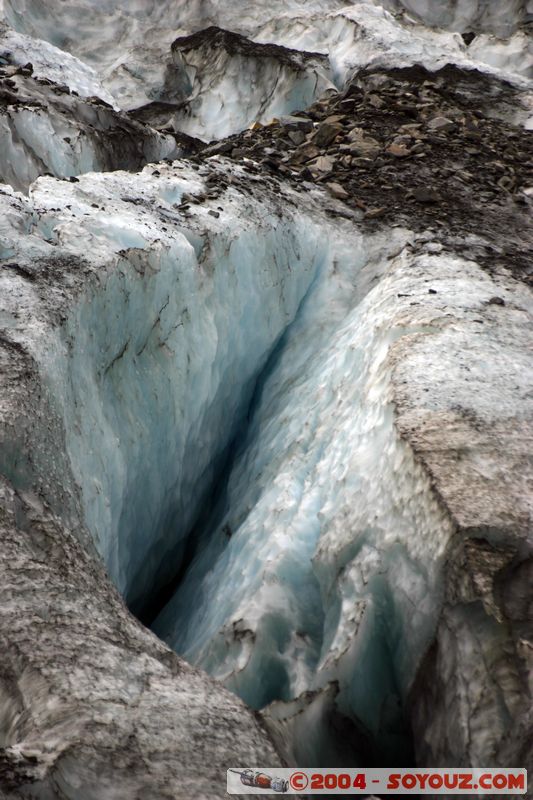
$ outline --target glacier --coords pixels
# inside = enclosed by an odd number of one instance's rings
[[[526,169],[532,122],[530,2],[309,1],[234,3],[103,0],[0,0],[0,599],[0,794],[8,800],[111,800],[224,797],[227,766],[365,766],[530,766],[531,748],[532,381],[531,205],[533,192]]]
[[[401,712],[420,651],[424,651],[432,633],[440,597],[440,568],[452,528],[430,493],[429,481],[395,433],[388,358],[395,341],[404,336],[428,335],[439,327],[439,310],[425,323],[408,320],[407,309],[397,308],[397,318],[391,315],[391,300],[399,291],[419,294],[425,289],[425,272],[409,262],[399,236],[387,245],[401,253],[388,259],[386,243],[348,242],[331,253],[327,272],[286,335],[257,391],[252,419],[244,442],[240,444],[219,509],[206,524],[205,543],[199,538],[194,559],[176,595],[155,623],[154,630],[189,660],[199,664],[258,709],[275,699],[290,700],[335,680],[340,684],[336,706],[347,718],[356,718],[375,738],[374,749],[394,760],[403,757]],[[375,288],[370,287],[385,257],[388,269]],[[447,260],[439,259],[433,268],[444,273]]]

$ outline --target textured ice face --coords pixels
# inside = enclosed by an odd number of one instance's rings
[[[212,27],[192,36],[179,38],[172,44],[174,82],[189,89],[184,92],[182,106],[173,117],[174,129],[209,140],[227,136],[243,129],[251,122],[267,123],[274,118],[284,116],[297,109],[305,109],[327,90],[335,88],[330,79],[329,63],[327,57],[288,49],[270,44],[258,44],[239,35]]]
[[[291,48],[320,52],[329,57],[335,81],[340,86],[353,69],[369,66],[401,66],[419,62],[434,70],[448,62],[486,70],[495,69],[514,79],[530,75],[529,37],[520,30],[530,17],[524,3],[519,0],[504,2],[431,3],[420,0],[352,3],[293,0],[288,3],[236,2],[229,7],[219,2],[108,3],[80,0],[68,6],[55,0],[47,4],[46,13],[36,0],[6,1],[4,16],[17,31],[44,39],[74,54],[93,67],[107,90],[121,108],[133,109],[152,102],[182,102],[187,86],[179,75],[172,53],[172,43],[176,38],[214,25],[244,34],[253,41],[275,43]],[[259,65],[252,59],[222,57],[221,53],[200,51],[187,70],[191,83],[192,117],[182,122],[182,129],[208,139],[217,134],[213,120],[221,115],[220,135],[246,126],[257,119],[289,112],[325,88],[327,75],[311,64],[299,77],[275,63]],[[459,34],[467,30],[482,35],[474,47],[468,49]]]
[[[115,104],[112,97],[102,85],[94,69],[64,50],[58,48],[41,38],[34,38],[14,30],[0,21],[0,66],[5,64],[23,66],[30,62],[33,68],[33,73],[36,77],[48,79],[58,84],[66,85],[83,97],[97,96],[111,105]]]
[[[430,335],[433,329],[394,312],[395,295],[422,291],[424,272],[403,258],[393,261],[378,285],[365,294],[365,288],[378,276],[370,242],[353,240],[337,246],[331,242],[327,269],[273,357],[256,394],[252,421],[237,453],[217,510],[204,526],[193,563],[177,593],[157,621],[154,629],[186,658],[204,667],[258,709],[275,699],[290,700],[337,680],[340,690],[335,702],[336,711],[362,724],[389,757],[402,757],[407,738],[401,722],[403,704],[420,656],[432,635],[440,602],[440,560],[453,528],[431,495],[428,480],[394,430],[388,352],[397,339],[419,333]],[[315,722],[327,739],[328,715]],[[388,260],[385,245],[379,241],[381,265]]]
[[[67,449],[76,481],[81,488],[87,524],[116,584],[132,604],[177,573],[185,541],[224,453],[246,411],[257,374],[295,314],[323,259],[321,230],[293,213],[278,223],[276,205],[244,204],[230,192],[216,220],[203,205],[196,226],[181,229],[181,212],[175,208],[184,192],[203,193],[206,187],[191,169],[155,176],[148,170],[135,179],[135,202],[128,202],[131,184],[124,175],[90,175],[71,186],[65,184],[65,204],[58,214],[55,182],[40,180],[30,194],[41,210],[37,231],[46,239],[73,253],[85,252],[102,274],[97,287],[79,302],[63,328],[47,373],[52,396],[57,399],[66,429]]]

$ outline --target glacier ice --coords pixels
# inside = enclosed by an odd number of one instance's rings
[[[362,68],[391,70],[418,63],[434,71],[448,63],[478,71],[479,113],[522,121],[530,84],[528,13],[524,3],[330,2],[168,2],[60,0],[0,0],[0,11],[12,27],[0,30],[0,68],[6,88],[0,118],[0,174],[28,197],[0,188],[0,434],[0,527],[10,555],[2,561],[0,632],[7,637],[6,668],[0,680],[0,765],[37,778],[45,800],[57,785],[69,800],[135,795],[139,786],[174,796],[186,731],[204,747],[190,763],[204,765],[212,747],[219,770],[241,714],[245,724],[238,753],[275,755],[262,720],[289,761],[308,765],[411,761],[409,722],[413,722],[418,763],[509,763],[525,739],[524,670],[528,655],[528,485],[530,294],[506,271],[527,237],[513,234],[502,244],[461,230],[477,224],[467,210],[457,229],[443,233],[438,206],[427,212],[434,229],[415,233],[364,217],[314,186],[265,175],[249,150],[238,167],[216,157],[151,165],[138,174],[101,172],[178,155],[168,124],[158,132],[119,110],[165,106],[175,128],[211,139],[305,105],[334,83],[339,88]],[[234,695],[176,657],[130,617],[89,551],[94,546],[129,607],[153,627],[176,651],[223,682]],[[494,207],[524,221],[529,189],[507,192],[508,178]],[[130,730],[146,760],[118,790],[116,776],[131,757]],[[435,81],[444,92],[447,75],[460,95],[465,71],[444,70]],[[354,87],[374,88],[388,76],[364,73]],[[510,91],[487,112],[504,78]],[[35,717],[21,733],[23,701]],[[45,172],[76,179],[71,183],[35,177]],[[491,275],[474,262],[490,254]],[[252,715],[235,694],[262,713]],[[254,66],[254,86],[243,77]]]
[[[531,73],[527,53],[516,45],[531,42],[526,25],[531,16],[522,0],[509,0],[505,2],[431,3],[424,0],[397,0],[355,3],[294,0],[264,4],[242,2],[229,6],[218,2],[108,3],[80,0],[76,3],[76,25],[59,0],[48,3],[45,15],[36,0],[4,0],[4,18],[20,34],[38,36],[71,53],[93,67],[113,102],[124,109],[134,109],[155,102],[180,104],[185,85],[171,48],[177,38],[214,26],[240,33],[259,43],[273,43],[298,50],[317,51],[328,57],[338,86],[354,69],[369,66],[399,66],[419,62],[434,70],[449,62],[500,74],[516,83]],[[212,119],[221,109],[221,98],[233,109],[231,114],[224,109],[223,132],[235,131],[268,114],[277,115],[295,110],[299,91],[303,106],[317,78],[317,93],[327,77],[311,65],[298,80],[272,64],[259,69],[252,58],[246,68],[255,70],[254,91],[239,84],[240,58],[229,58],[216,50],[207,54],[202,48],[188,70],[191,83],[193,110],[198,106],[200,119],[184,117],[182,129],[207,139],[217,133]],[[460,35],[464,30],[479,34],[473,48],[467,48]],[[221,79],[216,68],[222,67],[226,77]],[[40,57],[54,62],[46,52]],[[264,102],[272,96],[271,108]]]
[[[41,178],[31,189],[31,197],[41,210],[38,231],[67,252],[79,252],[80,247],[100,264],[101,283],[75,306],[50,357],[49,388],[63,408],[68,452],[76,480],[81,488],[87,524],[117,586],[134,606],[150,593],[154,582],[163,582],[176,573],[184,543],[218,465],[247,408],[255,377],[294,316],[324,257],[320,229],[295,216],[275,225],[276,207],[242,209],[238,196],[226,199],[224,211],[216,222],[203,207],[197,233],[181,231],[180,212],[174,209],[184,191],[203,191],[203,181],[184,167],[166,175],[159,166],[160,177],[153,177],[151,168],[138,178],[139,201],[144,206],[141,225],[137,205],[117,198],[129,189],[122,175],[85,175],[77,185],[65,185],[64,198],[68,204],[58,215],[55,183]]]
[[[65,178],[95,170],[138,169],[148,162],[176,156],[179,152],[173,137],[161,133],[114,110],[97,98],[85,99],[67,91],[58,94],[55,85],[37,78],[14,75],[11,79],[12,91],[3,93],[5,105],[0,109],[0,179],[25,192],[36,178],[45,173]]]
[[[380,242],[378,265],[371,242],[349,241],[330,249],[327,269],[286,335],[256,392],[252,421],[238,450],[218,508],[205,524],[193,561],[176,594],[156,622],[154,630],[189,660],[202,666],[258,709],[275,699],[289,700],[338,680],[340,688],[335,707],[348,718],[357,718],[390,757],[397,756],[402,736],[401,710],[418,660],[432,634],[439,605],[440,564],[452,527],[433,499],[426,478],[394,431],[387,357],[392,343],[400,337],[432,333],[432,326],[395,321],[392,299],[401,291],[420,292],[425,273],[399,255],[376,287],[362,291],[387,259],[385,244]]]

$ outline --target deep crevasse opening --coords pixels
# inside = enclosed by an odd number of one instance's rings
[[[407,763],[412,753],[404,703],[419,660],[431,636],[439,603],[439,563],[450,529],[430,493],[426,477],[394,429],[388,357],[390,345],[405,334],[430,333],[432,329],[395,323],[392,316],[396,287],[395,277],[384,277],[368,291],[362,287],[376,267],[369,252],[358,260],[349,246],[338,246],[329,271],[325,270],[262,373],[250,411],[250,422],[236,444],[233,460],[215,508],[197,533],[194,556],[175,594],[156,621],[153,629],[184,657],[207,670],[257,709],[275,701],[292,701],[308,692],[329,692],[333,681],[339,683],[333,699],[315,714],[314,724],[321,733],[316,748],[299,749],[296,735],[292,737],[293,759],[322,764],[324,743],[329,739],[328,757],[341,764],[347,749],[345,723],[335,733],[331,715],[353,722],[351,760],[362,763],[369,758]],[[276,703],[268,713],[284,717],[284,710]]]
[[[75,307],[47,357],[50,394],[61,402],[70,465],[81,494],[85,522],[116,584],[135,613],[148,621],[173,588],[178,589],[153,626],[177,651],[218,678],[255,708],[268,706],[267,718],[289,757],[301,764],[409,759],[410,740],[404,707],[408,687],[433,629],[438,603],[438,562],[447,540],[447,525],[430,492],[428,482],[394,429],[387,352],[398,337],[432,331],[394,317],[397,291],[423,281],[402,249],[409,235],[399,230],[363,238],[350,223],[320,224],[310,215],[262,204],[245,208],[238,198],[239,208],[227,208],[209,233],[203,225],[167,230],[126,202],[116,212],[90,215],[80,225],[43,216],[38,224],[45,234],[59,237],[68,251],[69,239],[112,257],[113,264]],[[303,750],[298,726],[308,713],[315,719],[316,741]],[[178,202],[185,185],[159,183],[159,196],[167,203]],[[104,185],[121,179],[106,175]]]
[[[141,235],[118,223],[98,231],[120,251],[119,264],[87,299],[75,308],[49,361],[48,381],[58,386],[63,408],[68,452],[74,476],[81,489],[85,520],[116,584],[134,611],[142,613],[148,599],[178,573],[188,536],[216,478],[217,471],[248,407],[257,376],[328,256],[317,230],[304,222],[279,223],[267,214],[263,225],[232,221],[232,232],[213,236],[208,242],[189,233],[168,244],[159,242],[147,251]]]

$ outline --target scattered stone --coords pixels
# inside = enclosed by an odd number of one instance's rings
[[[431,187],[417,187],[412,190],[412,195],[417,202],[425,204],[430,204],[437,203],[441,200],[441,196],[436,190]]]
[[[297,183],[321,183],[348,208],[369,220],[387,214],[386,223],[426,227],[431,214],[436,228],[453,236],[458,224],[464,228],[467,208],[473,227],[468,230],[489,238],[510,241],[505,253],[525,276],[531,275],[531,260],[519,242],[533,194],[527,174],[527,164],[531,162],[531,145],[526,133],[514,124],[502,120],[493,115],[494,102],[502,103],[507,117],[514,100],[514,89],[501,82],[484,106],[478,104],[486,95],[485,79],[478,73],[449,65],[431,74],[422,67],[359,74],[341,95],[325,96],[305,111],[270,126],[260,126],[198,150],[200,160],[217,152],[235,152],[235,160],[245,163],[246,156],[253,159],[255,170],[283,174]],[[516,227],[517,211],[522,216],[521,227]]]
[[[493,296],[488,300],[488,304],[491,305],[496,305],[503,306],[506,304],[505,303],[504,299],[498,296]]]
[[[369,102],[374,108],[378,109],[382,109],[386,105],[384,101],[376,94],[371,94],[367,97]]]
[[[375,138],[365,135],[365,132],[360,128],[354,128],[349,132],[348,137],[350,144],[344,146],[349,153],[355,155],[368,158],[373,158],[380,152],[381,148],[379,143]]]
[[[298,129],[296,130],[291,130],[287,133],[290,139],[294,145],[298,146],[302,144],[306,141],[306,135],[302,130]]]
[[[411,155],[411,150],[406,147],[405,143],[398,144],[394,142],[385,149],[388,153],[398,158],[403,158]]]
[[[451,120],[445,117],[441,116],[437,116],[428,121],[428,128],[433,131],[444,132],[452,131],[455,127],[455,123]]]
[[[208,212],[209,215],[215,218],[219,218],[220,217],[220,213],[212,209],[211,208]]]
[[[319,148],[313,144],[308,143],[303,146],[299,147],[292,159],[291,159],[293,163],[302,163],[310,161],[318,157],[321,152]]]
[[[201,152],[204,157],[209,157],[215,155],[230,153],[234,148],[234,144],[230,141],[223,141],[221,142],[217,142],[213,144],[208,146]]]
[[[349,199],[350,195],[339,183],[335,182],[328,182],[326,185],[333,197],[334,197],[340,200],[345,200]]]
[[[334,159],[330,156],[320,156],[308,164],[309,169],[312,173],[316,172],[321,173],[328,173],[332,171],[334,166]]]
[[[278,121],[280,125],[288,130],[299,130],[309,134],[313,129],[313,122],[306,117],[292,116],[282,116]]]
[[[339,134],[343,132],[343,127],[339,123],[331,124],[327,122],[323,122],[319,127],[313,136],[312,141],[317,147],[326,147],[334,141]]]
[[[516,184],[516,181],[514,177],[509,175],[504,175],[498,180],[497,185],[505,191],[509,191],[513,189]]]
[[[373,219],[378,218],[384,215],[386,211],[386,207],[381,207],[377,208],[370,209],[365,212],[365,219]]]
[[[345,116],[341,114],[334,114],[334,115],[327,116],[323,123],[334,125],[339,123],[343,123],[345,120]]]

